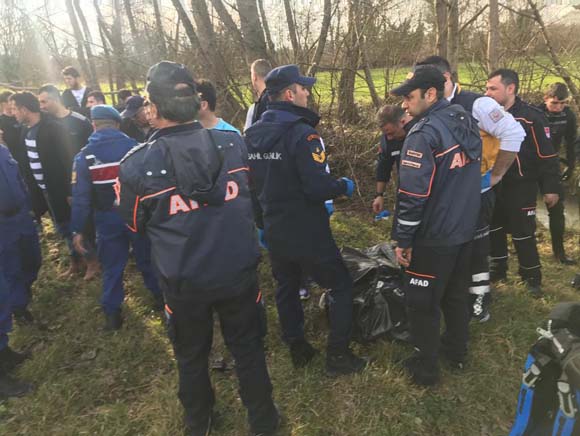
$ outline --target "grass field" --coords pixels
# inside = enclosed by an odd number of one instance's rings
[[[411,386],[402,370],[393,361],[410,353],[410,348],[381,340],[369,346],[355,346],[356,352],[373,357],[372,366],[359,375],[333,380],[325,378],[323,357],[319,357],[305,370],[294,370],[281,340],[273,298],[274,283],[265,259],[260,266],[261,286],[268,304],[269,333],[267,337],[267,354],[277,402],[286,418],[280,435],[317,436],[498,435],[507,435],[514,414],[521,370],[528,349],[535,339],[535,328],[556,302],[578,299],[579,294],[567,285],[576,268],[559,266],[552,260],[546,231],[539,230],[539,240],[544,266],[546,298],[538,300],[531,299],[516,279],[512,262],[510,281],[496,289],[492,320],[484,325],[473,325],[469,367],[462,373],[443,372],[442,384],[431,390]],[[37,387],[29,397],[0,402],[0,434],[14,436],[72,436],[83,435],[128,436],[140,435],[170,436],[182,434],[180,405],[176,395],[177,375],[170,345],[166,337],[162,317],[149,309],[150,298],[134,268],[130,267],[125,280],[128,295],[125,306],[126,323],[120,332],[108,335],[101,331],[102,317],[99,306],[100,282],[84,283],[81,279],[59,280],[56,275],[66,269],[64,246],[48,228],[43,238],[44,265],[35,287],[32,310],[47,328],[17,327],[10,338],[15,349],[30,349],[34,356],[15,373]],[[234,371],[212,374],[217,396],[217,410],[220,416],[214,435],[246,435],[245,413],[238,395]],[[339,245],[366,247],[385,239],[390,226],[389,222],[373,223],[370,216],[349,214],[338,211],[331,220]],[[323,314],[317,307],[317,297],[306,302],[308,336],[320,350],[324,347],[326,328]],[[569,253],[578,259],[578,236],[571,233],[567,239]],[[222,346],[218,340],[215,351],[221,354]]]

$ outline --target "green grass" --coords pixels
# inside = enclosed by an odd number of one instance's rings
[[[304,370],[294,370],[279,337],[279,328],[273,300],[274,283],[266,260],[260,266],[261,286],[267,300],[269,328],[267,354],[276,400],[287,420],[280,434],[301,436],[400,435],[506,435],[514,415],[521,370],[527,351],[536,338],[535,329],[556,302],[577,299],[579,294],[567,285],[576,269],[557,265],[552,259],[545,231],[539,231],[539,241],[544,264],[546,299],[533,300],[517,282],[511,265],[511,281],[497,289],[492,321],[484,325],[473,325],[469,368],[459,374],[444,370],[442,384],[431,390],[417,388],[411,385],[399,366],[392,361],[410,353],[410,348],[381,340],[367,346],[355,345],[356,351],[374,358],[372,366],[359,375],[331,381],[324,376],[322,355]],[[176,396],[177,374],[171,348],[165,334],[162,318],[149,310],[150,298],[132,265],[126,275],[127,297],[125,307],[126,324],[120,332],[106,335],[101,329],[103,321],[98,302],[100,282],[86,284],[79,278],[61,281],[56,275],[66,269],[63,245],[49,229],[43,240],[44,263],[39,280],[35,283],[32,310],[48,328],[16,327],[10,338],[15,349],[31,349],[34,357],[17,371],[17,376],[34,383],[36,390],[28,397],[0,402],[0,434],[17,436],[138,435],[162,436],[182,434],[180,405]],[[218,428],[214,434],[234,436],[246,434],[245,412],[239,399],[235,375],[229,372],[211,374],[217,394]],[[390,226],[389,222],[372,223],[371,216],[338,211],[331,221],[339,245],[365,247],[386,239]],[[307,335],[319,349],[323,349],[327,330],[323,313],[316,306],[320,290],[315,289],[313,298],[306,303]],[[578,256],[577,236],[570,234],[567,240],[569,253]],[[216,341],[214,353],[222,354],[222,341]]]

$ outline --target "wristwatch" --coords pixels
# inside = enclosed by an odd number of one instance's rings
[[[384,191],[383,193],[379,193],[377,192],[375,196],[375,199],[379,197],[384,197]]]

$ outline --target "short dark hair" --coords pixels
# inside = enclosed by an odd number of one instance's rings
[[[88,97],[92,97],[99,101],[100,101],[105,104],[106,104],[106,99],[105,95],[101,91],[95,90],[96,91],[92,91],[87,95],[87,99]]]
[[[292,89],[295,93],[296,91],[296,84],[292,84],[284,88],[277,93],[273,94],[268,93],[268,97],[271,102],[277,102],[282,100],[283,99],[283,95],[287,89]]]
[[[265,78],[268,73],[272,70],[272,66],[270,62],[268,60],[264,59],[256,59],[251,65],[251,69],[258,77]]]
[[[47,93],[52,99],[57,101],[61,101],[61,94],[59,90],[55,85],[51,84],[45,84],[38,89],[38,96],[42,93]]]
[[[40,113],[40,105],[38,99],[35,95],[27,91],[23,92],[19,92],[14,94],[10,97],[10,101],[13,101],[17,107],[23,107],[34,113]]]
[[[206,79],[201,79],[196,82],[196,89],[200,95],[201,101],[207,101],[208,105],[211,112],[215,112],[217,103],[217,94],[216,89],[212,82]]]
[[[10,98],[14,93],[11,91],[5,91],[0,93],[0,103],[4,103],[8,102]]]
[[[71,66],[66,66],[61,72],[61,74],[64,76],[71,76],[77,78],[81,77],[79,72],[75,67]]]
[[[184,96],[168,97],[150,93],[149,96],[150,101],[156,105],[160,116],[167,120],[179,123],[185,123],[196,119],[200,108],[200,97],[196,94]]]
[[[123,101],[129,97],[132,96],[132,91],[128,89],[125,88],[118,91],[117,94],[118,98]]]
[[[519,76],[517,72],[511,69],[499,69],[494,71],[488,76],[488,80],[494,77],[499,76],[501,77],[501,82],[506,86],[513,84],[515,85],[515,94],[517,95],[519,88]]]
[[[380,128],[387,124],[396,124],[400,121],[403,116],[405,112],[403,108],[399,105],[385,105],[379,109],[376,115],[377,122]]]
[[[429,56],[416,63],[414,67],[429,65],[434,67],[438,69],[442,73],[452,73],[450,64],[447,59],[436,55],[432,55],[434,56]]]
[[[565,100],[569,98],[569,91],[566,85],[560,82],[557,82],[552,84],[545,90],[544,97],[549,98],[556,98],[559,100]]]

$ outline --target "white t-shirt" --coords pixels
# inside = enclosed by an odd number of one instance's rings
[[[86,88],[87,87],[83,87],[83,88],[77,90],[71,89],[71,91],[73,95],[77,101],[78,105],[81,106],[82,101]]]

